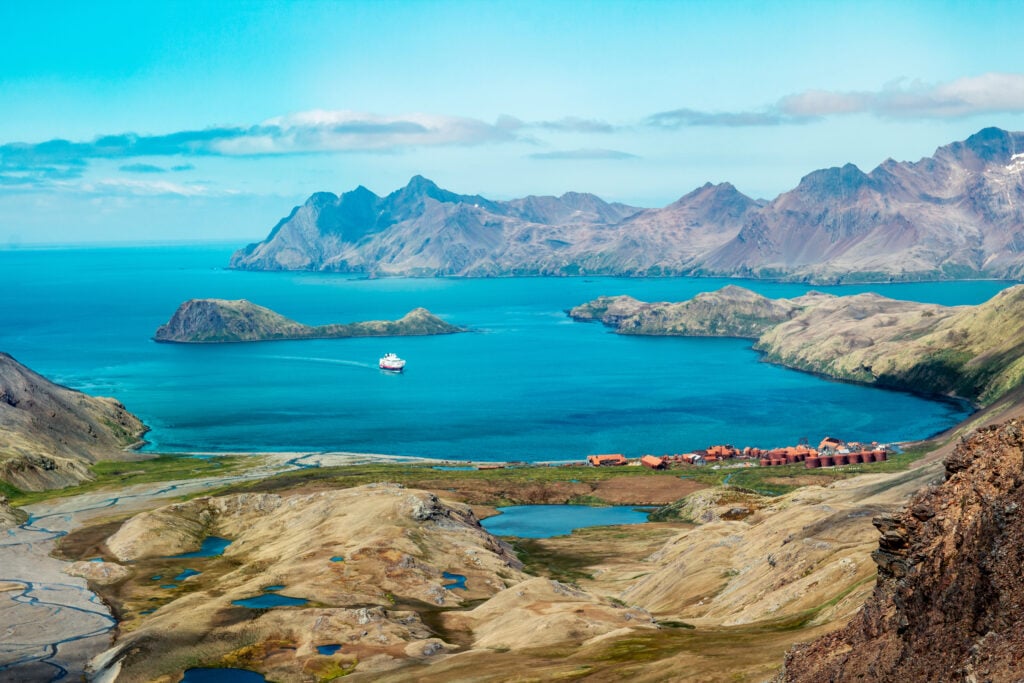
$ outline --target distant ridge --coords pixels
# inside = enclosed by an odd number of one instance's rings
[[[606,202],[592,194],[566,193],[560,197],[532,196],[504,202],[450,192],[421,176],[414,176],[406,186],[382,198],[362,186],[344,194],[316,193],[275,226],[266,239],[235,252],[230,267],[255,270],[313,270],[397,276],[625,275],[630,276],[697,275],[780,279],[819,282],[886,281],[1024,277],[1024,134],[988,127],[965,140],[938,148],[934,155],[915,162],[886,161],[867,174],[852,164],[811,172],[793,189],[766,203],[745,196],[729,183],[703,185],[662,209],[644,209]]]

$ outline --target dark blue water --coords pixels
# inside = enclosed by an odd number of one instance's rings
[[[333,563],[339,562],[343,562],[345,557],[341,556],[332,556],[329,560]]]
[[[198,575],[202,572],[189,568],[187,568],[173,578],[176,581],[182,581],[192,576]]]
[[[0,348],[48,377],[74,388],[119,399],[152,426],[150,450],[343,450],[451,458],[534,460],[577,459],[594,452],[676,453],[721,442],[769,447],[830,434],[848,439],[885,441],[925,437],[964,418],[964,408],[903,394],[837,383],[762,363],[747,340],[618,337],[599,325],[572,323],[562,311],[603,294],[628,294],[645,300],[679,300],[732,283],[726,279],[647,279],[585,278],[362,280],[339,275],[235,272],[223,269],[233,248],[227,246],[1,251]],[[417,338],[330,340],[196,346],[157,344],[149,340],[183,300],[194,297],[246,298],[310,324],[399,317],[415,306],[425,306],[451,322],[473,328],[473,334]],[[837,293],[876,291],[891,297],[951,304],[979,303],[1009,283],[970,282],[816,288]],[[805,285],[734,281],[769,296],[796,296],[811,289]],[[387,350],[409,360],[404,374],[381,373],[375,362]]]
[[[266,594],[250,598],[232,601],[233,605],[254,609],[264,609],[287,606],[302,606],[309,602],[305,599],[286,596],[271,592]]]
[[[224,551],[230,544],[230,540],[214,536],[209,536],[204,539],[199,550],[172,556],[172,559],[197,558],[213,557],[222,555]]]
[[[282,584],[278,584],[276,585],[271,585],[264,588],[263,589],[264,592],[276,592],[284,589],[286,587]]]
[[[628,506],[594,507],[571,505],[525,505],[498,508],[502,514],[481,520],[482,526],[494,535],[527,538],[545,538],[569,534],[575,529],[596,526],[643,523],[647,521],[647,513]]]
[[[241,669],[227,668],[194,668],[186,670],[181,683],[265,683],[265,677],[255,672]]]
[[[329,644],[325,645],[320,645],[316,647],[318,654],[329,656],[333,655],[343,647],[339,644]]]

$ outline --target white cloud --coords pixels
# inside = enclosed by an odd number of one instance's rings
[[[876,91],[836,91],[812,89],[784,96],[773,105],[757,111],[710,112],[684,108],[650,115],[645,121],[650,126],[670,129],[699,126],[740,127],[802,124],[820,120],[825,117],[859,114],[869,114],[885,118],[913,119],[959,118],[1000,113],[1024,113],[1024,74],[1006,73],[986,73],[937,84],[902,80],[887,85]]]

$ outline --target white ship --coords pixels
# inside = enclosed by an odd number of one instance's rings
[[[379,369],[397,372],[402,372],[405,365],[406,361],[400,358],[395,353],[388,353],[379,359]]]

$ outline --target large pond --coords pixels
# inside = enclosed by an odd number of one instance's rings
[[[490,533],[501,536],[517,536],[523,538],[544,538],[569,534],[575,529],[597,526],[625,524],[639,524],[647,521],[647,512],[628,506],[595,507],[572,505],[524,505],[497,508],[502,514],[484,519],[480,522]]]
[[[591,453],[678,453],[722,442],[770,447],[831,434],[847,439],[888,441],[921,438],[951,426],[968,413],[963,406],[895,392],[838,383],[760,362],[749,340],[658,338],[614,335],[601,325],[570,322],[564,310],[600,295],[627,294],[646,300],[680,300],[733,282],[771,296],[797,296],[812,288],[807,285],[718,279],[521,278],[513,279],[361,279],[332,274],[235,272],[225,268],[234,245],[160,248],[1,250],[0,349],[55,381],[91,393],[116,397],[152,427],[150,451],[339,450],[482,460],[580,459]],[[399,317],[421,305],[474,332],[449,336],[200,345],[155,344],[150,338],[184,300],[197,297],[245,298],[309,324]],[[1010,283],[970,282],[816,288],[844,295],[872,290],[891,297],[952,304],[981,303]],[[409,360],[404,374],[380,373],[375,361],[389,350]]]

